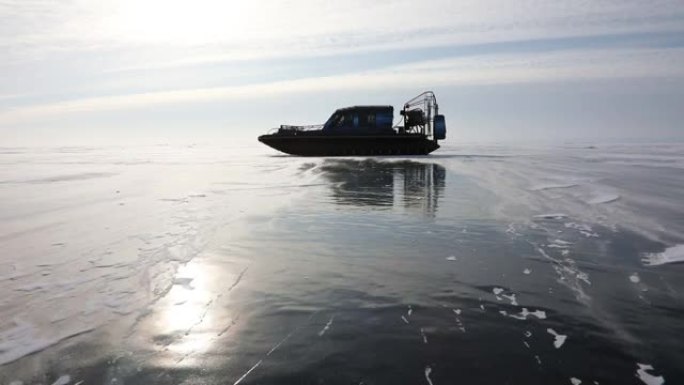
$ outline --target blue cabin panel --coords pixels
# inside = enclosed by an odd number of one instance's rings
[[[438,140],[442,140],[446,138],[446,126],[445,119],[444,115],[436,115],[434,118],[434,139]]]

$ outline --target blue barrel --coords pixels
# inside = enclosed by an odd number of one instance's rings
[[[444,115],[436,115],[434,118],[434,139],[438,140],[442,140],[446,138],[446,126],[445,119]]]

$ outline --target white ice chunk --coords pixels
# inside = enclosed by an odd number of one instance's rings
[[[629,276],[629,279],[631,282],[636,284],[640,282],[640,278],[638,274],[636,272]]]
[[[523,271],[523,274],[527,275],[531,274],[531,270],[527,268],[526,267]]]
[[[574,377],[572,377],[571,376],[570,381],[573,385],[579,385],[583,382],[579,379]]]
[[[457,257],[453,255],[446,257],[446,260],[451,261],[456,261],[457,259]]]

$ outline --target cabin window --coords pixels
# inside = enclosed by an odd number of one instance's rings
[[[353,125],[354,127],[358,127],[359,125],[359,118],[357,114],[354,114],[353,117]]]
[[[367,117],[367,122],[369,126],[374,127],[375,125],[375,114],[373,113],[369,113]]]
[[[343,114],[339,114],[334,117],[332,127],[336,128],[341,127],[342,127],[344,123],[345,117]]]

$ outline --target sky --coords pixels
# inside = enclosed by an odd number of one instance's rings
[[[248,1],[200,0],[0,0],[0,146],[43,144],[222,142],[253,138],[281,124],[314,124],[324,122],[335,109],[351,105],[392,104],[397,112],[403,102],[426,90],[433,90],[447,122],[448,143],[481,141],[684,140],[684,2],[680,0],[530,0],[332,1],[270,0]]]

